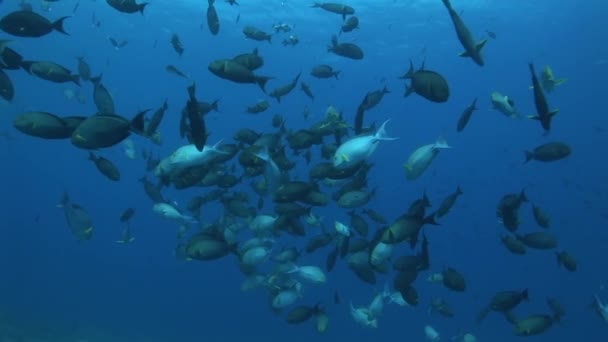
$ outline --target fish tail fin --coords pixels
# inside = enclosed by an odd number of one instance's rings
[[[266,162],[270,160],[269,149],[268,151],[268,146],[264,146],[264,149],[260,152],[256,153],[255,156],[265,161]]]
[[[199,222],[200,221],[196,218],[191,216],[185,215],[182,216],[182,217],[185,223],[190,224],[198,224]]]
[[[213,145],[212,144],[211,150],[216,153],[221,154],[228,154],[228,152],[223,151],[220,149],[222,142],[223,144],[223,139],[220,139],[218,142]]]
[[[462,195],[463,193],[462,189],[461,188],[459,184],[457,187],[456,193],[459,195]]]
[[[76,84],[76,85],[81,86],[80,81],[80,75],[79,75],[75,74],[77,75],[72,75],[71,77],[71,81]]]
[[[384,141],[396,140],[399,138],[397,137],[392,137],[388,136],[387,132],[385,127],[390,120],[391,119],[388,119],[382,124],[374,136],[374,139],[377,140],[386,140]]]
[[[289,264],[290,269],[285,272],[286,274],[290,274],[295,273],[300,271],[298,270],[300,270],[298,266],[292,262],[289,262],[288,266]]]
[[[434,146],[435,149],[448,149],[453,147],[449,146],[447,142],[443,136],[440,136],[435,143]]]
[[[555,254],[558,267],[561,267],[562,265],[561,257],[561,253],[559,251],[555,251]]]
[[[415,91],[412,85],[406,85],[405,94],[404,92],[404,97],[408,97],[410,95]]]
[[[93,161],[94,161],[98,158],[96,156],[93,152],[89,152],[89,155],[88,160]]]
[[[69,202],[69,196],[67,192],[64,192],[63,196],[61,200],[56,206],[58,208],[64,208]]]
[[[411,79],[413,76],[415,72],[412,60],[410,60],[410,64],[409,69],[404,75],[399,78],[401,79]]]
[[[528,115],[527,118],[529,119],[536,120],[540,120],[540,116],[536,115]]]
[[[138,134],[144,132],[145,130],[145,114],[149,111],[142,111],[139,113],[131,120],[130,125],[131,130]]]
[[[428,216],[424,218],[423,222],[424,224],[428,224],[437,226],[440,225],[435,219],[437,214],[438,213],[434,212],[428,215]]]
[[[91,83],[93,83],[95,85],[100,83],[102,79],[103,75],[103,74],[98,75],[100,76],[95,76],[90,78]]]
[[[218,103],[219,103],[219,99],[216,99],[216,100],[212,102],[211,106],[212,110],[213,110],[217,112],[219,112]]]
[[[140,15],[144,15],[144,11],[146,7],[149,4],[147,3],[143,3],[138,5],[138,11],[142,14]]]
[[[273,77],[269,77],[261,76],[256,78],[256,84],[261,88],[264,93],[266,93],[265,86],[266,88],[266,83]]]
[[[334,75],[335,79],[339,79],[339,73],[340,75],[341,71],[335,71],[333,77]]]
[[[529,202],[529,200],[525,192],[525,189],[522,189],[521,193],[520,191],[519,199],[522,203],[525,202]]]
[[[529,300],[529,294],[528,289],[524,289],[521,294],[523,299],[527,301]]]
[[[66,35],[70,35],[64,29],[63,24],[65,19],[70,18],[70,16],[65,16],[61,18],[60,18],[56,21],[52,23],[52,27],[53,29],[62,33]]]
[[[8,66],[7,65],[6,61],[1,57],[3,57],[3,53],[7,46],[11,41],[9,40],[0,40],[0,64],[4,66]]]
[[[471,106],[471,107],[473,110],[477,110],[478,108],[477,106],[477,102],[478,98],[475,98],[472,103]]]
[[[475,47],[478,54],[480,53],[482,49],[486,44],[488,40],[489,39],[485,38],[480,41],[480,42],[476,44],[476,47]]]
[[[532,74],[535,74],[535,67],[533,62],[531,61],[528,62],[529,69]]]
[[[549,113],[549,117],[551,117],[551,118],[556,115],[559,111],[559,109],[556,109],[554,110]]]
[[[525,164],[531,160],[534,159],[534,153],[530,151],[524,151],[525,157],[525,159],[523,163]]]
[[[23,61],[21,62],[20,63],[20,67],[26,71],[27,73],[31,74],[31,67],[34,62],[32,61]]]
[[[560,78],[562,79],[558,79],[554,81],[554,85],[557,86],[564,84],[568,79],[566,78]]]
[[[384,287],[382,293],[383,300],[384,299],[389,298],[391,297],[391,293],[388,282],[385,282]]]

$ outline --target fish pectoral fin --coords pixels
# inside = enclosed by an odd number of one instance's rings
[[[554,85],[557,86],[561,85],[567,81],[567,78],[562,78],[554,81]]]
[[[467,51],[463,51],[465,52],[462,52],[458,55],[461,57],[471,57],[471,54]]]
[[[476,46],[476,51],[479,53],[483,47],[484,47],[488,40],[486,39],[484,39],[480,41]]]
[[[540,120],[540,117],[537,115],[528,115],[527,118],[530,119],[536,120]]]

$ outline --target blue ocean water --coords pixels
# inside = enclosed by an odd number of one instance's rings
[[[138,180],[146,172],[143,159],[128,160],[120,145],[100,152],[120,167],[123,180],[115,183],[102,177],[87,158],[89,154],[65,141],[48,141],[25,136],[11,126],[15,115],[32,109],[64,115],[93,115],[92,86],[88,82],[79,89],[86,97],[85,105],[65,98],[64,91],[78,87],[41,81],[22,71],[7,71],[17,91],[14,101],[0,104],[0,154],[4,198],[0,207],[0,337],[10,341],[118,341],[234,341],[247,338],[257,341],[326,341],[425,340],[423,326],[430,324],[446,339],[470,331],[481,341],[514,341],[513,327],[497,314],[492,314],[481,324],[474,323],[476,315],[496,291],[529,288],[531,300],[516,309],[519,316],[549,312],[544,298],[557,297],[568,310],[561,323],[542,335],[526,338],[531,341],[608,340],[607,325],[589,307],[595,293],[607,302],[608,196],[603,148],[608,144],[604,99],[608,74],[608,33],[604,24],[608,8],[605,2],[452,0],[477,40],[489,30],[497,34],[484,48],[484,68],[456,55],[462,50],[446,11],[440,1],[350,1],[361,21],[360,29],[339,38],[359,44],[366,53],[363,61],[352,61],[327,53],[326,46],[343,21],[340,16],[310,7],[311,1],[240,1],[236,7],[218,0],[216,6],[222,24],[219,36],[211,36],[205,24],[206,1],[152,1],[143,15],[118,13],[103,1],[83,1],[65,25],[70,37],[55,32],[39,39],[0,36],[13,41],[9,45],[30,60],[51,60],[76,70],[77,56],[83,56],[111,91],[119,113],[129,118],[139,110],[159,107],[167,98],[170,108],[161,127],[163,143],[159,148],[141,137],[132,136],[139,153],[143,148],[164,157],[186,142],[178,134],[180,112],[186,100],[188,81],[165,73],[164,66],[173,63],[197,81],[199,101],[220,99],[218,112],[207,116],[211,144],[223,138],[228,143],[236,130],[248,127],[260,132],[276,131],[270,125],[273,113],[284,115],[288,129],[298,129],[323,119],[327,105],[337,106],[351,123],[364,93],[387,86],[392,92],[366,115],[366,125],[391,119],[387,131],[400,140],[382,143],[371,159],[370,186],[379,189],[371,206],[393,220],[426,190],[435,207],[459,185],[464,193],[438,227],[425,227],[431,250],[431,269],[416,280],[421,302],[417,307],[386,306],[377,329],[361,327],[352,320],[348,304],[367,305],[393,276],[380,276],[376,287],[361,283],[341,260],[324,285],[307,286],[301,304],[323,303],[331,320],[327,333],[316,333],[313,321],[295,327],[270,311],[265,290],[240,291],[243,277],[233,256],[211,262],[183,262],[175,259],[176,224],[157,217]],[[511,256],[499,242],[504,229],[496,220],[495,208],[502,195],[523,189],[552,216],[551,232],[559,238],[559,247],[575,255],[580,267],[574,274],[558,267],[554,252],[529,250],[526,256]],[[265,113],[250,116],[244,109],[266,96],[255,85],[241,85],[218,79],[206,70],[209,61],[251,51],[257,47],[266,61],[259,74],[273,76],[269,89],[289,82],[299,71],[316,95],[314,103],[297,89]],[[551,107],[560,109],[550,134],[546,137],[537,121],[510,119],[491,109],[489,97],[494,90],[510,95],[524,114],[535,112],[527,63],[531,60],[539,71],[546,64],[568,81],[547,96]],[[451,99],[445,104],[431,103],[418,96],[403,97],[404,82],[397,77],[407,71],[409,60],[442,73],[450,81]],[[64,191],[91,214],[96,229],[92,241],[78,242],[67,228],[62,210],[55,208]],[[435,141],[441,135],[455,148],[441,153],[421,179],[407,182],[402,165],[415,148]],[[244,39],[243,25],[255,25],[268,31],[279,21],[292,25],[301,42],[296,47],[282,46],[280,33],[271,44]],[[566,141],[574,152],[568,159],[548,164],[533,162],[523,165],[523,151],[552,140]],[[426,281],[426,276],[451,265],[466,275],[468,290],[458,294]],[[137,210],[132,226],[136,241],[128,245],[115,244],[122,230],[117,217],[128,206]],[[307,74],[315,64],[330,64],[342,71],[338,80],[316,80]],[[457,313],[451,320],[427,311],[434,296],[446,298]],[[61,0],[41,14],[53,20],[72,13],[77,0]],[[464,132],[456,134],[456,122],[461,112],[476,97],[479,109]],[[167,188],[162,194],[181,205],[205,190]],[[332,204],[313,210],[330,224],[349,217]],[[223,213],[219,205],[203,206],[202,221],[213,222]],[[536,229],[529,204],[522,208],[522,232]],[[180,58],[168,44],[172,34],[177,32],[186,50]],[[303,263],[325,265],[325,252],[302,256]],[[0,17],[18,9],[18,0],[2,1]],[[293,157],[299,163],[292,175],[307,178],[308,168],[301,157]],[[128,40],[128,45],[117,51],[108,41],[107,36]],[[283,237],[282,242],[302,247],[304,240]],[[333,304],[334,292],[338,291],[343,304]],[[307,106],[312,116],[306,121],[301,114]],[[397,255],[410,252],[409,247],[401,246]],[[101,21],[100,27],[92,26],[92,16]],[[237,187],[249,190],[249,179]],[[319,229],[310,228],[308,238]]]

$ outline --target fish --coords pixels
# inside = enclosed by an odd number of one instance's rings
[[[457,123],[457,132],[462,132],[467,125],[474,111],[477,110],[476,103],[477,102],[477,98],[475,98],[471,104],[466,108],[465,109],[461,115]]]
[[[71,136],[71,141],[74,146],[84,149],[89,149],[93,150],[103,148],[111,147],[121,142],[133,133],[140,134],[144,132],[144,117],[147,111],[142,111],[135,116],[131,121],[117,115],[96,115],[86,118],[76,127]]]
[[[553,325],[554,321],[554,317],[547,315],[531,315],[517,321],[514,327],[515,335],[520,336],[530,336],[537,335],[543,333],[549,329]]]
[[[132,235],[131,230],[129,225],[128,225],[123,229],[121,239],[116,241],[116,243],[123,244],[128,244],[134,241],[135,239],[136,238]]]
[[[232,61],[237,63],[241,65],[251,71],[255,71],[264,65],[264,59],[259,53],[258,49],[254,48],[251,53],[243,53],[236,56],[232,58]]]
[[[170,42],[175,52],[180,56],[182,56],[184,49],[183,45],[179,37],[176,33],[174,33],[171,38]]]
[[[265,93],[265,87],[268,80],[272,79],[272,77],[262,76],[255,75],[251,70],[240,64],[230,59],[219,59],[211,62],[208,66],[208,70],[213,74],[223,79],[238,83],[253,84],[257,84]]]
[[[538,120],[541,124],[542,128],[548,133],[551,129],[552,121],[553,117],[560,111],[558,109],[550,110],[542,87],[537,77],[533,63],[529,63],[529,69],[531,74],[533,87],[534,96],[534,100],[537,113],[536,115],[531,115],[527,118]]]
[[[442,103],[447,101],[450,95],[450,89],[447,81],[440,73],[430,70],[426,70],[423,63],[419,70],[414,70],[412,61],[410,59],[410,66],[407,73],[400,77],[402,79],[408,79],[412,82],[406,86],[404,97],[408,97],[410,94],[415,93],[430,101],[438,103]]]
[[[442,1],[448,12],[453,23],[457,36],[465,51],[460,54],[461,57],[470,57],[477,65],[482,66],[484,65],[484,60],[481,51],[487,42],[487,39],[483,39],[477,43],[475,42],[471,33],[458,13],[453,8],[450,0],[442,0]]]
[[[165,70],[169,73],[171,73],[190,80],[191,79],[188,75],[181,71],[176,67],[172,65],[167,65],[165,68]]]
[[[153,211],[157,214],[166,219],[176,221],[180,223],[187,224],[195,224],[199,221],[190,216],[182,214],[179,209],[172,205],[168,203],[155,203],[153,206]]]
[[[253,26],[246,26],[243,28],[243,32],[246,38],[251,39],[257,41],[267,41],[271,44],[272,35],[265,32]]]
[[[120,218],[120,222],[124,223],[128,223],[133,217],[135,213],[135,209],[133,208],[126,208],[121,214],[119,220]]]
[[[66,221],[73,235],[80,241],[84,241],[92,239],[94,230],[91,218],[88,212],[78,204],[71,202],[67,193],[64,193],[62,200],[56,207],[63,209]]]
[[[309,85],[304,82],[300,82],[300,88],[310,99],[314,101],[314,97],[315,97],[310,88]]]
[[[347,33],[359,28],[359,19],[355,16],[350,16],[342,25],[340,31],[340,33],[344,32]]]
[[[189,131],[188,141],[192,144],[201,152],[204,150],[207,139],[209,135],[207,131],[204,116],[199,105],[199,102],[196,97],[196,84],[193,82],[187,89],[189,97],[186,107],[186,117],[188,121]]]
[[[536,147],[531,151],[524,151],[525,155],[524,164],[532,160],[544,162],[552,162],[561,160],[566,158],[570,156],[572,152],[570,146],[564,142],[554,141],[540,145]]]
[[[260,159],[265,162],[264,174],[266,182],[267,189],[270,195],[274,197],[281,184],[281,171],[275,162],[270,155],[267,145],[261,152],[255,154],[256,157]]]
[[[346,19],[346,16],[355,14],[355,9],[352,7],[344,4],[336,3],[319,3],[315,2],[311,7],[316,8],[320,8],[326,11],[337,14],[341,15],[343,19]]]
[[[255,103],[255,105],[247,107],[246,111],[251,114],[258,114],[263,112],[270,108],[270,103],[266,100],[261,100]]]
[[[109,160],[103,157],[95,155],[92,151],[89,154],[89,160],[93,162],[100,173],[101,173],[109,179],[113,181],[120,181],[120,172],[118,168]]]
[[[357,45],[353,43],[339,43],[336,35],[332,35],[331,41],[331,45],[327,46],[327,51],[335,54],[339,56],[355,60],[362,60],[364,57],[364,53],[362,49]]]
[[[9,13],[0,19],[0,29],[5,32],[14,36],[36,38],[44,36],[54,31],[57,31],[65,35],[69,35],[63,27],[65,19],[70,18],[69,16],[62,17],[53,22],[50,21],[46,18],[32,11],[22,10]]]
[[[90,81],[92,76],[91,73],[91,68],[83,56],[77,58],[78,62],[78,74],[82,80],[86,81]]]
[[[381,89],[369,92],[365,96],[358,108],[358,110],[362,110],[367,111],[373,108],[379,104],[382,100],[385,94],[389,94],[391,91],[386,86]]]
[[[498,92],[493,92],[491,95],[492,108],[500,112],[504,115],[511,118],[522,118],[515,107],[515,104],[513,100],[507,96],[502,94]]]
[[[35,137],[45,139],[66,139],[70,138],[74,130],[70,125],[61,118],[54,114],[46,112],[25,112],[16,116],[13,122],[13,126],[22,133]]]
[[[278,87],[270,92],[269,96],[274,98],[280,103],[282,97],[285,96],[291,92],[296,86],[298,82],[301,75],[301,73],[298,73],[294,79],[289,83],[285,85]]]
[[[442,149],[450,149],[452,148],[443,137],[439,137],[435,143],[422,146],[416,149],[409,157],[407,163],[404,164],[404,168],[406,173],[406,178],[409,180],[414,180],[422,175]]]
[[[317,65],[313,67],[310,73],[310,75],[314,76],[314,77],[322,79],[329,78],[333,78],[338,79],[339,77],[340,71],[338,70],[334,70],[332,66],[323,64],[321,65]]]
[[[76,74],[72,74],[70,70],[56,63],[48,61],[23,61],[21,65],[23,69],[41,79],[57,83],[61,83],[72,82],[79,86],[80,86],[80,76]]]
[[[138,4],[135,0],[106,0],[107,3],[113,8],[120,12],[130,14],[139,12],[144,16],[144,11],[148,3],[142,3]]]
[[[340,169],[345,169],[362,162],[372,155],[378,146],[380,141],[391,141],[399,139],[397,138],[388,136],[385,129],[386,126],[390,120],[386,120],[377,131],[374,135],[366,135],[355,137],[341,144],[336,151],[333,158],[333,167]]]
[[[7,101],[12,101],[15,96],[15,87],[13,86],[13,82],[4,71],[5,70],[0,69],[0,97]]]
[[[220,24],[219,17],[215,8],[214,5],[215,0],[208,0],[208,6],[206,14],[207,24],[208,28],[212,35],[214,35],[214,36],[218,34],[220,29]],[[233,5],[232,1],[230,4]],[[236,1],[233,2],[236,3]]]
[[[193,144],[184,145],[175,150],[171,155],[160,162],[155,169],[154,173],[158,176],[164,175],[189,168],[205,165],[206,164],[212,162],[215,157],[227,153],[223,151],[219,147],[222,141],[220,140],[213,146],[205,145],[202,150],[199,150],[197,146]]]
[[[115,107],[113,98],[110,92],[101,81],[102,75],[96,77],[92,77],[90,80],[93,84],[94,88],[93,93],[94,102],[99,114],[106,115],[115,115]]]
[[[568,80],[566,78],[562,78],[556,79],[550,66],[546,65],[541,73],[541,81],[543,89],[548,93],[550,93],[554,91],[556,87],[560,86]]]

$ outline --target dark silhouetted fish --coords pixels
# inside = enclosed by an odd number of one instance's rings
[[[475,42],[471,33],[462,20],[457,12],[453,9],[449,0],[442,0],[442,1],[449,13],[456,31],[457,36],[465,51],[459,55],[462,57],[471,57],[475,63],[480,66],[484,66],[484,61],[481,52],[487,41],[487,39],[483,39],[478,43]]]
[[[70,17],[63,17],[54,22],[50,21],[44,17],[32,11],[26,11],[22,10],[9,13],[0,20],[0,29],[9,34],[21,37],[40,37],[48,34],[55,30],[67,35],[69,34],[64,30],[63,25],[64,20]]]

